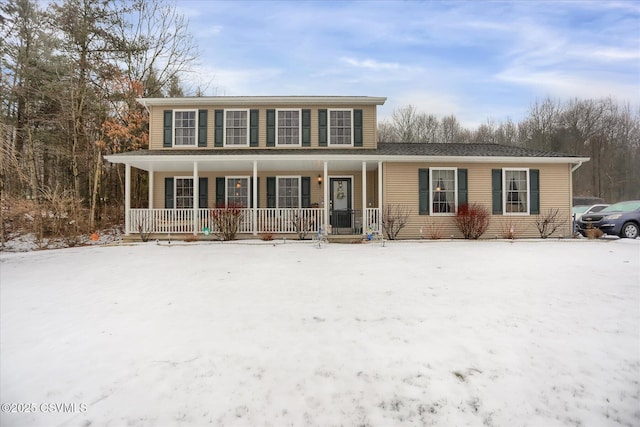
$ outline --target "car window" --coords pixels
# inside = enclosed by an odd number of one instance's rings
[[[584,205],[585,206],[575,206],[572,208],[572,212],[577,214],[578,213],[583,213],[587,210],[588,206]]]
[[[600,212],[628,212],[640,209],[640,201],[628,201],[624,202],[620,202],[609,206]]]
[[[607,207],[607,205],[597,205],[599,206],[594,206],[587,211],[586,213],[594,213],[602,211],[603,209]]]

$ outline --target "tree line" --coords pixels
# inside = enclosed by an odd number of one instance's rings
[[[103,155],[145,148],[148,141],[147,113],[136,101],[137,97],[178,96],[183,94],[180,82],[181,75],[189,70],[197,56],[197,47],[188,29],[188,21],[176,9],[157,0],[58,0],[47,5],[33,0],[10,0],[0,5],[0,189],[4,213],[9,202],[28,200],[37,207],[49,210],[53,199],[77,203],[86,208],[87,227],[94,229],[104,222],[118,222],[122,216],[123,169],[103,162]],[[135,181],[145,180],[143,174],[136,174]],[[139,190],[133,197],[143,198]]]
[[[640,199],[640,116],[640,107],[633,107],[629,104],[619,103],[610,98],[596,99],[574,99],[565,101],[548,98],[534,102],[529,109],[527,117],[516,123],[509,119],[499,123],[489,119],[475,129],[465,128],[453,114],[440,119],[432,114],[424,113],[409,105],[394,110],[390,118],[378,124],[378,142],[435,143],[492,143],[518,146],[535,149],[589,157],[590,161],[583,164],[573,175],[574,196],[599,197],[610,203],[632,199]]]
[[[175,6],[166,4],[161,0],[55,0],[48,4],[32,0],[10,0],[0,4],[0,182],[1,216],[21,201],[27,203],[31,213],[63,210],[65,206],[76,206],[88,230],[123,222],[123,167],[103,162],[103,155],[148,148],[148,118],[146,110],[135,100],[140,97],[202,95],[203,88],[185,89],[182,82],[197,60],[198,49],[188,28],[188,21]],[[546,99],[533,105],[527,118],[518,123],[488,121],[474,130],[465,129],[453,115],[439,119],[409,106],[396,110],[390,120],[378,124],[378,138],[382,141],[425,142],[475,142],[509,144],[587,156],[593,159],[575,172],[575,194],[603,197],[608,201],[640,197],[639,110],[609,99],[560,101]],[[133,169],[132,204],[144,207],[147,199],[147,174]]]

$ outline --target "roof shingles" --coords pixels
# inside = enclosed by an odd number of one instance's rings
[[[228,148],[206,149],[178,149],[144,150],[115,154],[116,157],[135,155],[241,155],[309,155],[318,154],[330,156],[350,155],[395,156],[474,157],[503,157],[568,158],[580,156],[507,145],[476,143],[379,143],[377,149],[345,148],[336,149],[328,148],[275,148],[252,148],[232,149]]]

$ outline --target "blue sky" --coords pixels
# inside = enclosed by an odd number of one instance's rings
[[[209,85],[205,95],[348,95],[387,96],[387,103],[379,109],[379,119],[387,118],[395,108],[411,104],[420,111],[442,117],[453,113],[465,126],[475,127],[490,118],[498,122],[510,118],[516,122],[525,116],[532,103],[548,96],[557,99],[612,97],[620,102],[640,105],[640,1],[572,1],[568,2],[534,1],[491,2],[487,1],[239,1],[177,0],[177,7],[189,18],[189,27],[200,50],[200,61],[188,78],[191,84]]]

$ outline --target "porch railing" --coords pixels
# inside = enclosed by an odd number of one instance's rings
[[[365,216],[366,222],[364,231],[367,232],[370,228],[373,233],[382,233],[381,213],[379,208],[365,208]]]
[[[240,220],[238,233],[296,233],[315,234],[320,226],[324,223],[324,210],[320,208],[245,208],[240,210]],[[193,209],[130,209],[126,214],[128,218],[128,233],[159,233],[163,234],[200,233],[207,229],[212,233],[217,232],[211,209],[198,209],[196,218]]]

